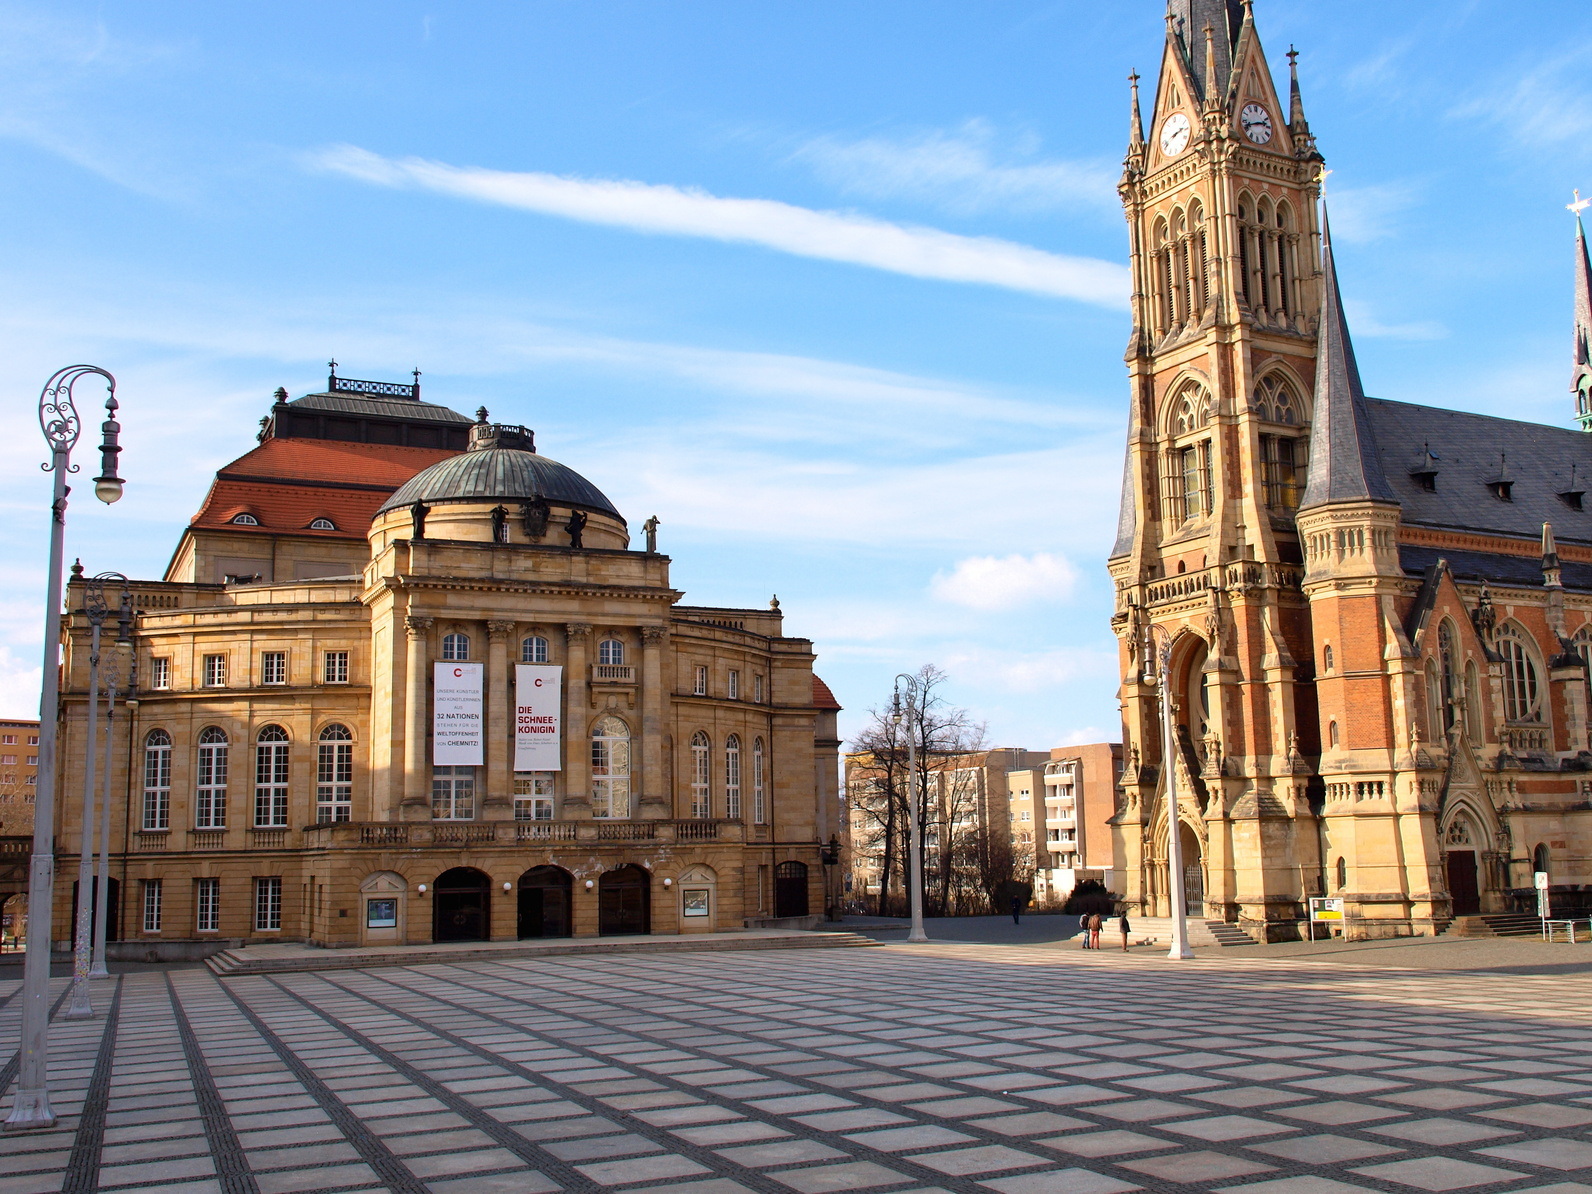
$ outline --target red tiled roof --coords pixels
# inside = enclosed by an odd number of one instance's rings
[[[329,538],[364,538],[379,505],[414,474],[457,453],[447,450],[319,440],[271,438],[219,470],[203,505],[189,525],[269,534],[296,533]],[[242,512],[257,518],[259,526],[240,526],[231,521]],[[309,524],[317,518],[329,519],[337,530],[309,530]]]
[[[842,709],[826,683],[815,674],[812,676],[813,703],[816,708],[838,711]]]

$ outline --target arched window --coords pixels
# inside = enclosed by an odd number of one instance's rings
[[[1574,640],[1575,649],[1587,671],[1588,698],[1592,700],[1592,623],[1584,626],[1576,634]]]
[[[741,816],[741,746],[739,736],[732,734],[726,740],[725,755],[725,818],[737,821]]]
[[[146,831],[161,831],[169,829],[172,739],[165,730],[157,729],[149,732],[146,738],[144,758],[144,779],[142,829]]]
[[[1170,449],[1166,476],[1168,513],[1172,522],[1178,523],[1209,515],[1214,508],[1214,495],[1211,438],[1205,437],[1192,442],[1176,442]],[[1174,398],[1169,409],[1168,432],[1176,441],[1209,428],[1213,412],[1210,394],[1198,383],[1188,383]]]
[[[1271,212],[1268,200],[1262,198],[1257,209],[1257,227],[1254,234],[1257,248],[1255,263],[1259,282],[1257,294],[1261,311],[1269,314],[1274,307],[1273,298],[1274,290],[1271,277],[1274,258],[1270,228]]]
[[[620,666],[624,665],[625,651],[624,644],[616,639],[609,638],[600,641],[598,651],[598,664],[606,666]]]
[[[263,727],[257,735],[254,826],[264,828],[285,828],[288,824],[288,796],[290,739],[284,728],[275,724]]]
[[[234,525],[251,526],[260,526],[259,522],[257,518],[251,514],[245,513],[241,513],[234,516],[231,521]]]
[[[468,635],[461,633],[451,633],[443,636],[442,641],[442,660],[447,661],[468,661],[470,653],[470,641]]]
[[[1248,224],[1250,207],[1248,195],[1241,197],[1237,209],[1237,215],[1239,227],[1238,243],[1240,274],[1240,294],[1245,307],[1253,307],[1252,300],[1250,234]]]
[[[204,729],[199,736],[194,827],[198,829],[224,829],[226,824],[226,790],[228,779],[227,735],[222,729],[212,726]]]
[[[1444,740],[1445,730],[1442,691],[1438,664],[1435,658],[1428,657],[1425,667],[1428,726],[1428,736],[1435,744]]]
[[[592,817],[597,818],[626,818],[630,817],[630,738],[628,725],[619,718],[609,715],[599,719],[592,730]]]
[[[337,529],[333,521],[325,517],[321,517],[313,520],[309,525],[309,529],[334,531]]]
[[[1167,223],[1163,219],[1157,221],[1152,235],[1153,239],[1154,304],[1158,333],[1165,333],[1175,322],[1175,311],[1172,293],[1172,282],[1171,251]]]
[[[1340,855],[1336,863],[1336,889],[1342,891],[1347,885],[1347,868],[1346,859]]]
[[[1304,439],[1294,435],[1263,433],[1260,437],[1262,476],[1267,507],[1276,510],[1293,510],[1298,506],[1306,462]],[[1261,379],[1256,388],[1255,411],[1263,421],[1289,427],[1300,427],[1303,423],[1303,405],[1286,379],[1280,374],[1272,373]]]
[[[1334,669],[1334,660],[1333,649],[1329,643],[1323,650],[1323,670],[1325,674],[1331,674]]]
[[[1290,280],[1293,273],[1290,264],[1289,214],[1285,205],[1279,204],[1276,213],[1276,229],[1277,308],[1283,316],[1291,315]]]
[[[1479,745],[1484,741],[1483,724],[1483,696],[1476,664],[1472,660],[1465,665],[1465,717],[1466,731],[1473,744]]]
[[[1441,679],[1440,699],[1443,730],[1445,734],[1453,727],[1458,715],[1457,705],[1462,694],[1456,670],[1457,654],[1457,638],[1452,623],[1446,619],[1440,624],[1438,640],[1438,657]]]
[[[692,774],[691,781],[691,816],[695,818],[711,818],[710,767],[710,742],[705,732],[697,731],[692,738],[691,749]]]
[[[333,724],[325,727],[319,734],[317,778],[317,824],[351,821],[353,757],[353,736],[346,726]]]
[[[1500,652],[1504,658],[1504,698],[1506,720],[1513,722],[1538,722],[1542,720],[1538,669],[1528,644],[1528,635],[1516,625],[1507,623],[1499,628],[1498,641]]]
[[[1338,724],[1336,720],[1331,720],[1328,727],[1329,733],[1329,744],[1334,749],[1338,748],[1340,744],[1340,737]]]
[[[755,824],[765,824],[767,820],[765,754],[763,739],[757,736],[753,744],[753,820]]]
[[[1549,873],[1550,852],[1546,843],[1539,843],[1535,848],[1533,854],[1533,867],[1535,873]]]
[[[549,646],[548,641],[545,637],[534,635],[522,640],[522,662],[544,664],[549,661]]]

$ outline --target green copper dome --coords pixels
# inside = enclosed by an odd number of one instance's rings
[[[585,508],[623,519],[608,498],[587,479],[561,463],[526,450],[501,447],[479,447],[433,465],[412,477],[381,506],[378,513],[411,505],[417,501],[431,503],[468,500],[531,501],[539,496],[551,504]]]

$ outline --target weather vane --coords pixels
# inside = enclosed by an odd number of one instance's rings
[[[1580,212],[1592,206],[1592,200],[1582,199],[1579,194],[1579,190],[1575,188],[1574,193],[1575,199],[1572,204],[1566,205],[1566,209],[1579,216]]]

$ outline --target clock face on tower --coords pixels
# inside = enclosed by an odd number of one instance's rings
[[[1240,123],[1245,133],[1251,141],[1257,144],[1266,144],[1271,140],[1273,133],[1271,118],[1266,108],[1257,103],[1249,103],[1240,112]]]
[[[1159,142],[1163,153],[1169,156],[1176,156],[1185,149],[1189,141],[1191,130],[1190,121],[1184,113],[1179,112],[1169,116],[1163,124]]]

